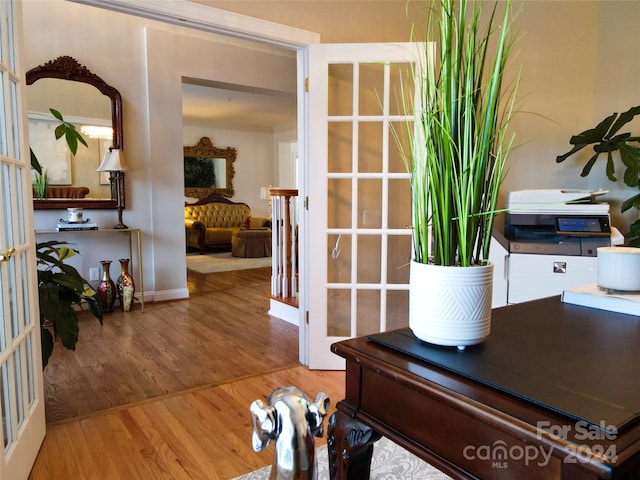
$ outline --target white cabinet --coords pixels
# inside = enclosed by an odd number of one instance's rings
[[[568,288],[597,282],[597,257],[549,255],[529,254],[515,254],[511,253],[508,257],[508,303],[519,303],[527,301],[561,294],[563,290]]]

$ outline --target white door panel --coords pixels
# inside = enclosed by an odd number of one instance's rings
[[[18,40],[21,27],[20,2],[3,0],[0,4],[0,92],[3,108],[0,112],[0,230],[0,335],[0,439],[2,447],[0,454],[0,478],[18,480],[27,478],[45,434],[45,424],[42,377],[39,311],[37,301],[36,262],[35,258],[29,150],[24,134],[25,112],[22,90],[24,86],[24,69],[20,63]]]
[[[411,220],[409,176],[397,149],[390,125],[398,129],[405,128],[407,118],[399,101],[401,77],[409,73],[418,48],[416,44],[322,44],[309,47],[309,213],[309,367],[315,369],[343,369],[345,361],[330,352],[331,343],[349,338],[408,326],[408,264],[411,253],[411,232],[407,227]]]

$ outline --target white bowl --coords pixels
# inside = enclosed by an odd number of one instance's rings
[[[598,263],[597,282],[599,287],[612,290],[627,291],[640,291],[640,248],[626,247],[598,247],[597,252]]]

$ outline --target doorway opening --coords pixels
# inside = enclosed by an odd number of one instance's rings
[[[251,219],[249,228],[262,229],[270,226],[272,214],[269,188],[297,188],[297,109],[295,93],[287,93],[264,89],[251,88],[243,85],[228,85],[212,79],[194,78],[182,78],[182,117],[183,143],[185,147],[199,143],[202,138],[208,138],[218,148],[232,148],[237,152],[233,164],[233,195],[223,200],[247,205]],[[187,231],[186,262],[188,271],[215,274],[219,272],[267,267],[271,265],[271,245],[263,251],[264,257],[254,257],[255,252],[248,258],[230,254],[231,244],[208,248],[204,253],[193,245],[195,232]],[[200,205],[210,200],[207,189],[190,189],[185,182],[185,209],[192,205]],[[241,229],[243,219],[233,217],[238,225],[230,225]]]

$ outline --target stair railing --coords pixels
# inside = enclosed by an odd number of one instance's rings
[[[298,190],[274,188],[270,188],[272,216],[272,281],[271,296],[276,299],[280,299],[285,302],[297,304],[298,288],[298,255],[297,202]]]

